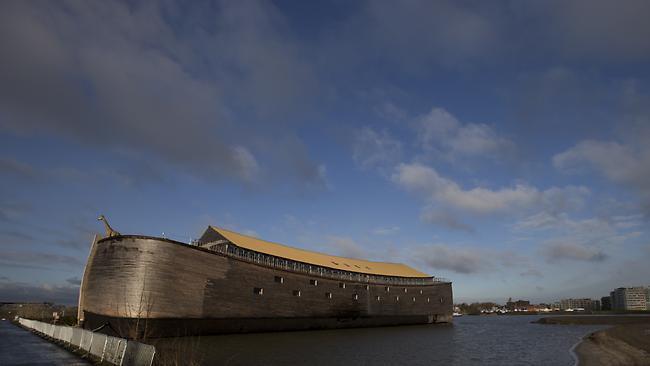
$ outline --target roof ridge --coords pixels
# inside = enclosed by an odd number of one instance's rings
[[[227,229],[212,225],[208,225],[211,227],[218,230],[222,230],[237,234],[251,239],[262,241],[268,243],[277,245],[292,249],[294,249],[312,253],[334,257],[342,259],[348,259],[368,262],[386,264],[391,264],[407,266],[409,265],[397,262],[388,262],[371,260],[360,258],[346,257],[327,253],[315,250],[307,249],[280,243],[259,238],[254,236],[241,233],[233,230]]]
[[[334,255],[312,250],[295,247],[262,239],[251,235],[244,234],[228,229],[212,225],[208,225],[210,229],[218,233],[226,239],[241,247],[272,255],[310,264],[314,264],[339,270],[343,270],[368,274],[409,277],[431,277],[429,275],[403,263],[374,261],[365,259],[346,257]],[[360,270],[355,270],[355,267]]]

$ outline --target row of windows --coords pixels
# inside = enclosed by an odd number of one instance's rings
[[[263,295],[264,289],[262,288],[255,287],[252,292],[257,295]],[[293,296],[300,297],[302,296],[301,290],[293,290]],[[325,292],[325,297],[329,299],[333,298],[332,292]],[[375,301],[379,301],[386,300],[382,296],[375,296]],[[351,298],[355,301],[359,299],[359,294],[353,294]],[[396,302],[400,302],[400,296],[395,296],[394,298]],[[414,295],[411,299],[412,302],[416,302],[416,298]],[[430,298],[428,296],[425,301],[430,304]],[[441,296],[440,300],[441,304],[443,302],[443,298]]]
[[[284,282],[284,278],[280,276],[275,276],[273,280],[277,283],[283,284]],[[318,280],[311,279],[310,281],[310,285],[317,286],[318,284]],[[346,287],[346,283],[344,282],[339,282],[339,288],[341,288],[345,289]],[[387,292],[390,292],[390,286],[387,286],[383,289]],[[408,293],[408,288],[404,287],[403,290],[404,293]],[[369,285],[364,285],[365,290],[369,290]],[[419,288],[419,294],[423,294],[423,290]]]

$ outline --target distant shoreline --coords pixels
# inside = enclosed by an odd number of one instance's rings
[[[650,365],[650,316],[634,316],[613,315],[609,316],[569,316],[547,317],[539,319],[536,323],[547,324],[588,325],[611,325],[611,327],[587,335],[574,349],[578,359],[578,365],[583,366],[628,365]]]

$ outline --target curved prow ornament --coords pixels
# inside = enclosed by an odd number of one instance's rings
[[[118,232],[112,229],[104,215],[100,215],[98,219],[100,221],[102,221],[105,227],[106,235],[106,237],[113,237],[122,235]]]

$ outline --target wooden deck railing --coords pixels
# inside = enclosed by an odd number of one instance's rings
[[[448,279],[437,277],[425,277],[421,278],[411,277],[386,276],[369,274],[335,269],[291,260],[245,249],[223,240],[200,244],[201,247],[217,252],[230,257],[268,267],[293,272],[330,279],[350,281],[371,284],[413,286],[420,286],[437,284],[450,283]]]

